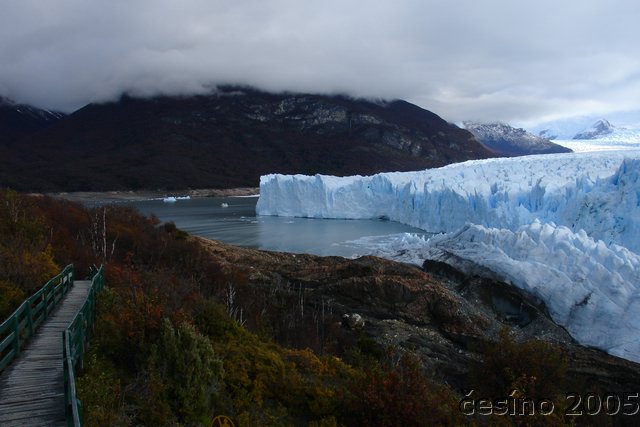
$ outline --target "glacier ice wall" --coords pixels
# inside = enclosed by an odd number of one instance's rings
[[[618,245],[607,246],[604,242],[592,239],[583,231],[574,233],[566,227],[536,222],[522,227],[515,231],[483,227],[478,225],[468,225],[456,232],[433,237],[426,246],[425,258],[447,262],[456,257],[487,268],[503,280],[525,290],[545,302],[551,316],[556,323],[565,327],[570,334],[583,344],[597,347],[620,357],[640,361],[640,268],[640,256]]]
[[[581,343],[597,347],[616,355],[640,362],[640,164],[640,151],[561,154],[472,161],[424,171],[404,173],[385,173],[366,177],[296,176],[270,175],[262,177],[257,214],[268,215],[363,219],[384,217],[437,233],[446,233],[429,239],[404,235],[387,248],[381,248],[379,254],[398,259],[398,255],[417,263],[425,259],[437,259],[459,266],[478,265],[489,269],[504,280],[530,292],[544,301],[554,321],[563,326]]]
[[[584,229],[589,236],[609,244],[616,243],[640,253],[640,214],[637,207],[640,202],[640,183],[638,179],[640,152],[614,153],[597,153],[563,154],[471,161],[418,172],[396,173],[384,173],[371,176],[336,177],[330,176],[280,175],[274,174],[261,177],[260,196],[256,209],[259,215],[297,216],[320,218],[364,219],[383,217],[436,233],[452,232],[470,223],[492,228],[506,228],[512,230],[537,220],[565,226],[574,231]]]

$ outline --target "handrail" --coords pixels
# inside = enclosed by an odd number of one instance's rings
[[[0,373],[4,370],[20,353],[25,344],[35,333],[41,324],[47,319],[49,315],[73,285],[74,277],[74,265],[68,265],[57,275],[52,278],[40,289],[22,303],[0,326]]]
[[[93,276],[86,300],[68,327],[63,333],[63,358],[64,374],[65,396],[65,410],[68,426],[82,426],[81,401],[77,398],[75,382],[76,366],[82,367],[83,363],[85,350],[96,320],[96,296],[105,287],[105,279],[104,268],[102,265],[97,271],[92,269]]]

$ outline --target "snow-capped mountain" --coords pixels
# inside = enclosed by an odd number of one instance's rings
[[[18,113],[35,121],[44,122],[50,122],[57,121],[66,115],[60,112],[41,109],[25,104],[19,104],[5,98],[0,97],[0,108],[6,109],[10,109]]]
[[[588,116],[576,116],[563,118],[544,122],[529,126],[525,126],[527,130],[534,134],[553,140],[571,140],[577,135],[597,126],[598,122],[603,121],[603,127],[605,130],[607,126],[604,122],[608,122],[614,130],[609,136],[615,136],[625,130],[636,130],[640,129],[640,111],[629,111],[627,112],[609,113],[606,117],[590,115]]]
[[[591,116],[578,116],[576,117],[571,117],[540,123],[526,129],[532,133],[551,140],[570,140],[578,133],[587,128],[599,118]]]
[[[553,141],[577,152],[613,150],[635,150],[640,149],[640,129],[628,128],[620,127],[611,125],[608,121],[603,120],[597,122],[590,128],[574,136],[574,139],[558,140]]]
[[[550,140],[559,138],[558,137],[558,133],[551,129],[545,129],[541,131],[540,131],[538,135],[541,137]]]
[[[640,362],[640,177],[640,150],[623,152],[573,153],[470,161],[418,172],[386,173],[365,177],[303,176],[268,175],[262,177],[257,213],[264,215],[295,216],[325,218],[386,218],[421,228],[427,231],[445,234],[428,239],[414,235],[402,235],[394,253],[381,254],[392,258],[420,263],[427,259],[446,262],[467,273],[480,274],[488,272],[544,301],[554,321],[563,326],[582,344],[601,348],[611,354]]]
[[[613,150],[635,150],[640,148],[640,127],[631,115],[624,115],[624,125],[613,124],[609,119],[595,119],[591,117],[581,117],[568,118],[542,124],[532,128],[531,130],[551,139],[555,143],[571,149],[576,152]],[[640,117],[640,111],[637,116]]]
[[[500,155],[507,156],[516,156],[534,154],[541,154],[571,152],[568,148],[555,144],[548,139],[532,134],[521,128],[515,128],[507,124],[501,123],[478,123],[465,121],[462,126],[472,133],[481,144]]]
[[[601,119],[596,121],[592,126],[576,134],[572,139],[577,140],[588,140],[599,139],[605,136],[613,134],[615,130],[615,128],[607,119]]]
[[[34,133],[47,127],[64,117],[63,113],[50,111],[23,104],[19,104],[5,98],[0,97],[0,143],[7,142],[11,142]]]

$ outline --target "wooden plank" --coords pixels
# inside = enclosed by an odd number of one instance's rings
[[[22,427],[20,426],[37,427],[41,426],[44,427],[52,427],[50,426],[58,427],[62,427],[66,426],[66,421],[55,418],[56,416],[47,412],[38,411],[30,414],[28,418],[23,417],[15,419],[7,420],[6,424],[2,423],[3,427],[5,425],[13,427]]]

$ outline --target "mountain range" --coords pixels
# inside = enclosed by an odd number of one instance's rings
[[[269,173],[290,173],[347,175],[424,169],[466,160],[494,156],[467,131],[447,122],[435,114],[405,101],[376,102],[348,97],[285,93],[277,94],[263,92],[249,88],[223,87],[206,96],[137,98],[124,95],[116,102],[88,105],[66,116],[8,103],[14,109],[0,111],[0,185],[28,191],[94,191],[121,190],[256,187],[261,175]]]
[[[582,116],[570,117],[542,123],[528,128],[529,131],[539,136],[553,140],[587,140],[602,139],[626,141],[640,141],[640,123],[637,118],[640,117],[640,111],[634,116],[629,116],[619,117],[615,114],[611,117],[606,118],[590,116]]]
[[[609,121],[605,119],[600,119],[594,123],[591,127],[584,130],[574,135],[572,139],[577,140],[588,140],[597,139],[613,133],[615,129],[613,125]]]
[[[482,144],[499,155],[508,157],[535,154],[543,154],[571,152],[572,150],[553,143],[549,139],[532,134],[521,128],[515,128],[507,124],[501,123],[478,123],[465,121],[462,126],[474,135],[478,140]]]

